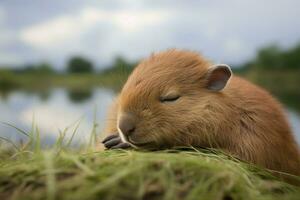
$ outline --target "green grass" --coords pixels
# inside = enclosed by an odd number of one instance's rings
[[[198,150],[193,148],[151,152],[130,150],[126,151],[122,150],[96,151],[95,144],[95,129],[93,129],[89,144],[73,150],[70,145],[78,127],[76,123],[74,128],[69,127],[60,132],[60,136],[55,144],[51,147],[42,149],[40,145],[40,133],[34,124],[31,132],[27,133],[19,129],[17,131],[28,137],[28,141],[21,145],[17,145],[12,142],[8,144],[9,140],[5,140],[1,143],[0,156],[0,199],[47,199],[51,200],[56,199],[163,199],[169,200],[184,199],[227,200],[236,199],[300,199],[300,188],[280,181],[264,170],[237,160],[214,150]],[[71,137],[66,140],[66,134],[71,130]]]
[[[94,74],[36,74],[36,73],[18,74],[11,73],[5,74],[0,74],[0,90],[9,90],[18,89],[38,91],[57,87],[62,87],[68,89],[76,89],[80,90],[89,89],[95,87],[109,87],[116,90],[119,90],[126,80],[128,76],[128,71],[127,73],[116,73]]]
[[[47,150],[39,153],[24,153],[1,160],[0,165],[0,199],[7,199],[168,199],[172,200],[177,199],[221,199],[300,199],[300,189],[276,180],[263,171],[218,154],[195,151],[169,151],[153,152],[121,151],[75,152]]]

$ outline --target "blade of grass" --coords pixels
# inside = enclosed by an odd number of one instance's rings
[[[30,135],[23,130],[9,123],[0,121],[0,123],[1,123],[8,126],[13,128],[17,130],[18,132],[30,138]]]
[[[63,131],[59,130],[59,136],[55,144],[55,146],[57,149],[61,149],[63,146],[63,142],[66,134],[68,130],[68,127],[65,127]]]
[[[76,125],[69,140],[68,140],[66,145],[65,146],[66,148],[69,147],[76,133],[81,122],[83,118],[84,117],[80,117],[80,118],[76,120],[69,125],[62,131],[60,129],[58,130],[60,134],[60,135],[56,142],[55,146],[61,148],[63,147],[63,143],[65,138],[67,134],[67,132],[72,126]]]
[[[37,126],[36,126],[35,130],[36,134],[35,146],[35,150],[36,152],[40,152],[41,150],[41,145],[40,136],[40,132]]]
[[[34,148],[35,143],[36,145],[35,130],[35,116],[33,112],[32,119],[31,128],[29,133],[30,139],[30,143],[29,141],[28,147],[30,146],[33,150]]]
[[[46,176],[47,194],[47,199],[50,200],[54,200],[56,195],[56,184],[55,173],[53,159],[54,156],[52,152],[50,151],[45,151],[43,155],[44,155],[44,160],[46,172]]]
[[[98,126],[97,121],[97,106],[95,105],[93,116],[93,126],[90,136],[88,146],[89,147],[93,150],[95,149],[96,137],[96,131]]]
[[[90,168],[82,162],[80,160],[77,156],[69,154],[62,154],[62,158],[63,157],[66,159],[68,159],[72,161],[73,163],[74,161],[74,164],[88,175],[95,175],[95,172]]]
[[[18,147],[15,143],[8,139],[0,136],[0,140],[1,139],[9,143],[19,152],[20,151]]]
[[[67,148],[70,147],[70,146],[77,131],[81,122],[81,118],[80,120],[76,125],[76,126],[73,131],[71,136],[66,145]]]

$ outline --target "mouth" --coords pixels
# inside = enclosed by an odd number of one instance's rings
[[[135,148],[150,149],[154,149],[155,147],[155,142],[153,141],[141,142],[137,142],[133,140],[130,136],[127,136],[123,135],[123,134],[119,129],[119,134],[121,138],[122,141],[128,143],[133,147]]]
[[[137,142],[133,141],[129,136],[127,139],[127,140],[129,143],[139,148],[145,148],[149,147],[147,148],[153,147],[154,143],[154,142],[151,141],[147,142]]]

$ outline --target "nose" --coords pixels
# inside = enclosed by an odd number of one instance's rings
[[[135,130],[136,126],[135,119],[133,115],[131,114],[123,114],[120,118],[119,124],[119,128],[124,135],[127,136],[131,135]]]

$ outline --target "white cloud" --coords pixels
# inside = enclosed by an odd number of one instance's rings
[[[159,3],[144,1],[127,1],[116,5],[109,2],[94,3],[86,2],[72,10],[66,10],[65,14],[52,13],[51,18],[36,20],[34,24],[28,23],[17,31],[18,36],[17,40],[24,48],[18,51],[19,55],[25,49],[29,49],[23,57],[24,61],[34,62],[43,59],[49,60],[56,66],[62,66],[69,57],[75,54],[87,56],[98,65],[102,66],[110,63],[116,55],[122,55],[132,60],[147,56],[153,51],[161,50],[174,47],[200,51],[213,60],[237,64],[252,57],[258,48],[272,42],[288,47],[298,42],[300,33],[298,16],[300,3],[295,0],[279,0],[275,2],[270,0],[264,1],[264,7],[260,1],[242,1],[230,0],[225,2],[205,1],[192,1],[188,3],[168,1]],[[49,9],[44,12],[54,12]]]
[[[25,42],[35,47],[46,48],[53,47],[59,45],[66,40],[69,40],[75,37],[82,28],[82,27],[79,26],[81,25],[76,23],[76,20],[69,17],[60,17],[49,22],[48,22],[28,28],[21,32],[21,39]]]
[[[166,19],[167,15],[167,13],[158,12],[152,11],[144,12],[138,11],[140,12],[124,12],[126,11],[114,15],[114,17],[113,18],[116,24],[121,28],[122,28],[122,31],[129,32],[134,32],[140,30],[145,26],[154,25],[159,25],[159,23]]]
[[[107,11],[89,7],[84,9],[76,15],[68,15],[60,16],[54,19],[27,28],[21,32],[21,39],[28,44],[32,45],[33,47],[50,49],[56,47],[61,46],[71,41],[80,39],[80,36],[89,31],[90,29],[101,25],[101,23],[109,23],[118,28],[120,32],[128,33],[131,32],[135,32],[142,29],[146,25],[157,24],[161,21],[165,19],[166,15],[163,13],[152,11],[143,12],[139,11],[121,11],[123,12]]]

